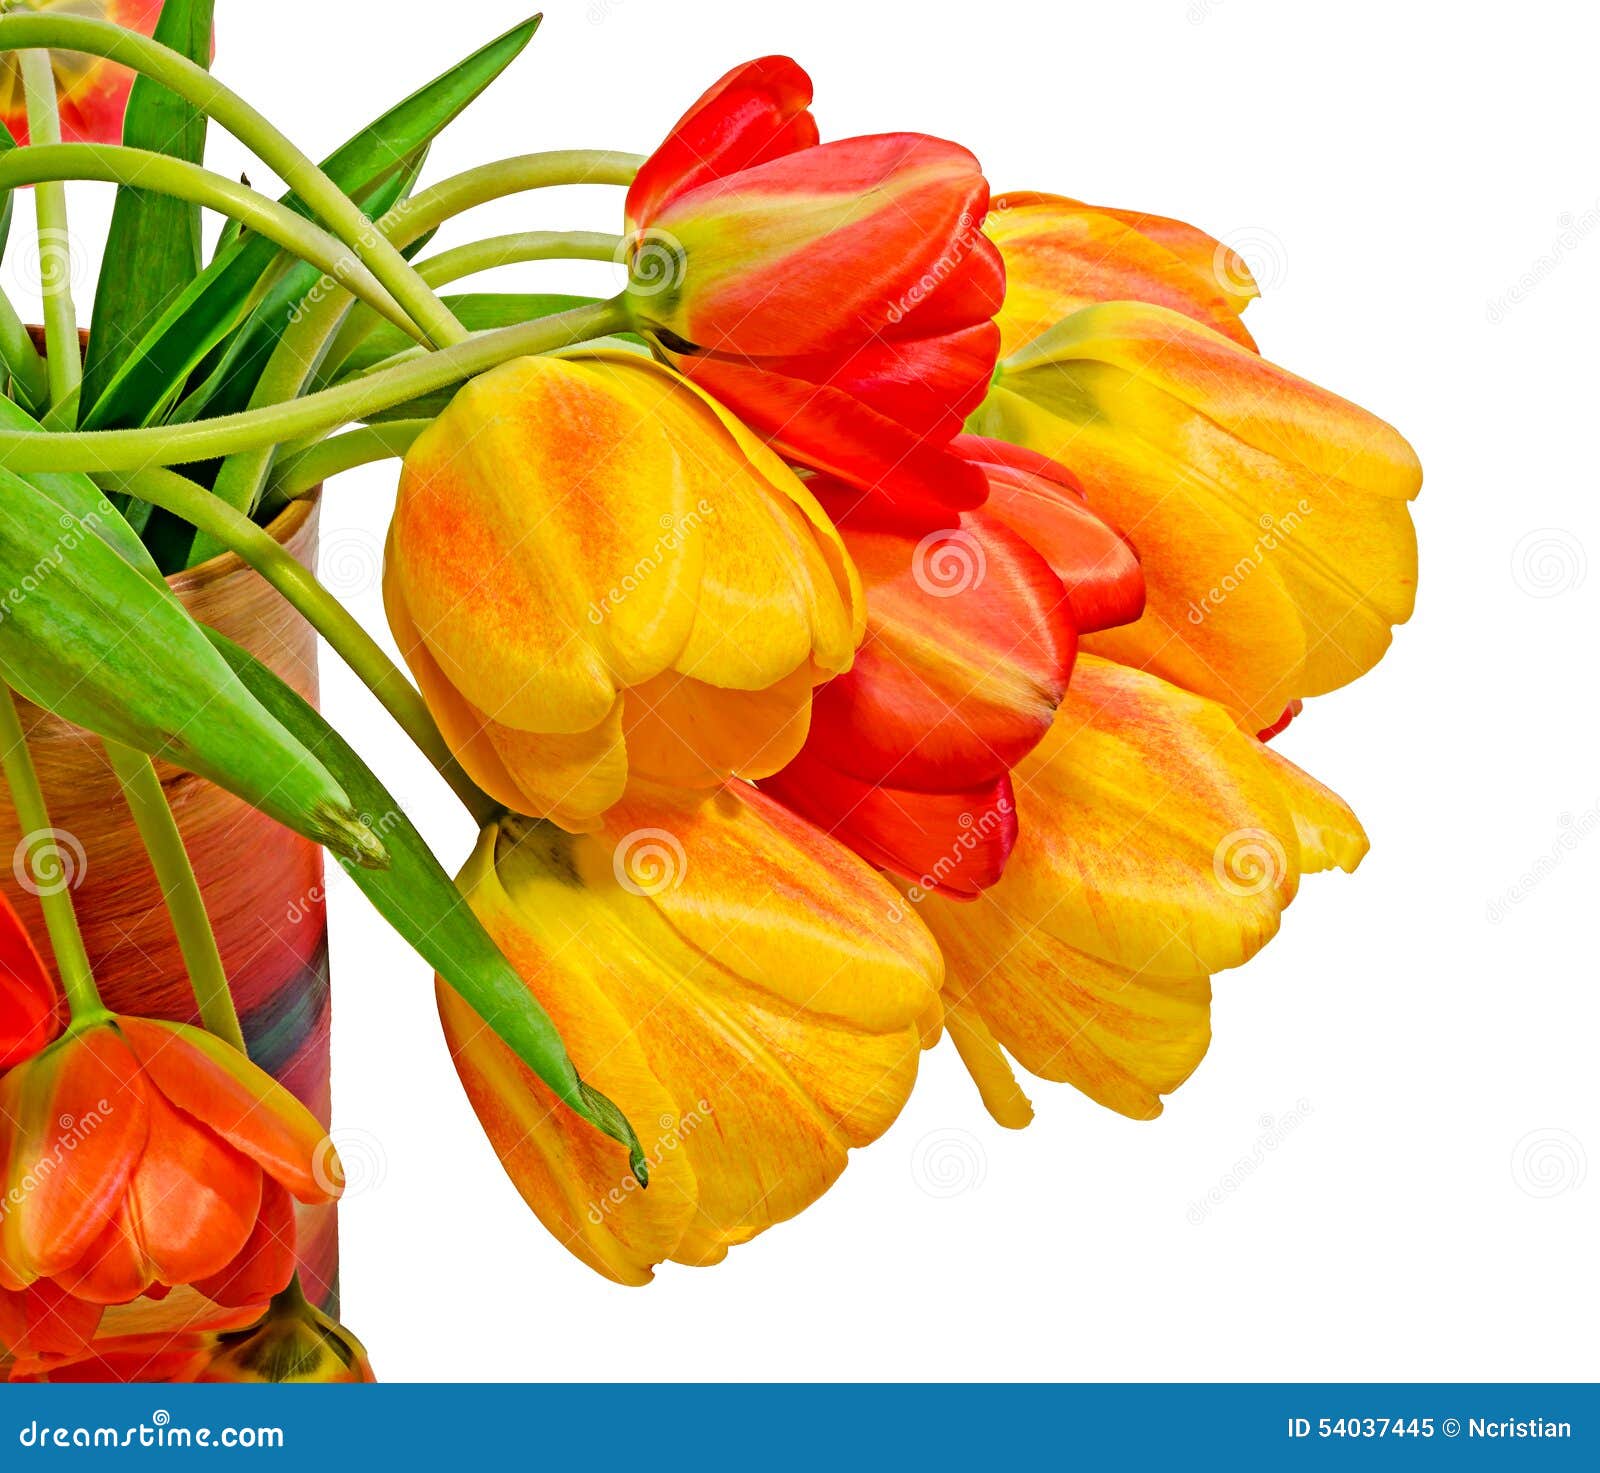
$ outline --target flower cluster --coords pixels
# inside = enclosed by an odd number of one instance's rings
[[[948,1031],[997,1121],[1019,1127],[1032,1115],[1006,1057],[1132,1118],[1153,1118],[1207,1050],[1212,974],[1247,962],[1273,935],[1304,874],[1358,864],[1367,840],[1345,803],[1265,744],[1303,703],[1369,670],[1411,608],[1417,565],[1407,502],[1421,482],[1411,448],[1381,420],[1261,359],[1239,316],[1254,291],[1244,264],[1216,240],[1177,221],[1037,193],[991,197],[976,160],[957,144],[906,133],[819,143],[806,73],[776,56],[738,67],[703,96],[638,172],[627,197],[628,321],[644,343],[521,361],[476,380],[414,444],[404,468],[384,584],[394,632],[459,761],[513,816],[491,825],[462,881],[470,901],[561,1029],[574,1059],[640,1126],[653,1186],[635,1193],[620,1150],[573,1118],[443,981],[440,1011],[464,1085],[519,1190],[560,1241],[603,1275],[637,1284],[663,1259],[702,1265],[809,1204],[896,1115],[914,1082],[917,1052]]]

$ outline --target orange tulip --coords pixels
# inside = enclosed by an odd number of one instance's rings
[[[915,1080],[923,1026],[937,1022],[940,961],[932,939],[887,883],[836,843],[755,790],[735,784],[701,804],[631,797],[608,812],[602,832],[573,838],[548,825],[513,821],[489,826],[459,882],[469,902],[561,1030],[576,1067],[624,1110],[639,1130],[650,1173],[649,1190],[638,1189],[624,1151],[568,1113],[453,991],[440,982],[437,1000],[452,1056],[478,1116],[519,1192],[556,1238],[594,1270],[622,1284],[644,1284],[661,1260],[705,1265],[812,1203],[844,1170],[848,1150],[874,1140],[895,1119]]]
[[[219,1305],[263,1304],[286,1285],[295,1267],[293,1199],[326,1202],[340,1191],[338,1164],[320,1125],[296,1099],[234,1049],[195,1027],[126,1017],[107,1018],[78,1028],[0,1080],[0,1153],[6,1193],[0,1206],[0,1335],[14,1352],[80,1349],[99,1321],[99,1309],[188,1284]]]

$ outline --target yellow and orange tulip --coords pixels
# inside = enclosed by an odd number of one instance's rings
[[[56,85],[62,136],[64,142],[120,143],[123,120],[135,75],[129,68],[101,57],[63,50],[48,53]],[[151,36],[161,16],[163,0],[33,0],[29,8],[38,13],[103,20]],[[21,145],[30,141],[26,102],[18,52],[0,53],[0,120]]]
[[[464,1086],[509,1175],[544,1225],[589,1267],[622,1284],[643,1284],[662,1260],[705,1265],[816,1200],[845,1168],[848,1150],[876,1139],[897,1116],[914,1083],[924,1030],[936,1029],[941,962],[933,940],[889,884],[842,847],[757,791],[736,783],[703,803],[630,798],[608,812],[602,833],[573,837],[549,825],[509,821],[488,828],[459,882],[471,905],[559,1027],[578,1070],[625,1110],[640,1134],[651,1178],[648,1190],[638,1188],[623,1150],[571,1116],[447,985],[437,989],[441,1018]]]
[[[1360,825],[1342,801],[1244,730],[1226,708],[1145,673],[1083,655],[1049,735],[1015,770],[1020,836],[1001,881],[968,905],[931,894],[917,905],[947,958],[946,1021],[993,1114],[1003,1125],[1024,1126],[1032,1114],[999,1050],[1002,1046],[1035,1076],[1073,1084],[1101,1104],[1133,1118],[1152,1118],[1199,1062],[1209,1044],[1210,975],[1246,963],[1275,933],[1302,875],[1333,867],[1353,871],[1368,847]]]
[[[392,628],[447,738],[478,784],[509,808],[585,832],[622,797],[631,775],[682,788],[709,789],[730,777],[759,778],[784,767],[806,738],[813,687],[849,668],[865,624],[859,579],[833,526],[796,475],[717,403],[671,371],[635,354],[609,353],[571,359],[529,358],[499,368],[466,387],[408,454],[389,544],[384,590]]]
[[[1417,577],[1416,543],[1407,502],[1420,490],[1421,468],[1408,442],[1384,422],[1171,308],[1137,302],[1116,302],[1082,308],[1002,360],[991,395],[972,420],[975,430],[1030,447],[1075,472],[1093,509],[1127,532],[1141,555],[1147,604],[1138,622],[1093,636],[1085,646],[1236,708],[1256,731],[1273,725],[1292,701],[1337,689],[1373,667],[1413,608]]]

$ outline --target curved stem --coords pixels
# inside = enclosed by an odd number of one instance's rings
[[[55,836],[11,689],[0,684],[0,762],[9,786],[22,835],[37,840],[50,874],[67,879],[71,873],[57,848]],[[71,897],[69,883],[39,885],[37,892],[62,985],[71,1009],[74,1025],[88,1025],[108,1015],[93,979],[92,971]]]
[[[47,345],[47,369],[52,421],[70,426],[76,423],[76,397],[81,386],[82,364],[76,313],[71,291],[70,244],[65,189],[58,178],[39,181],[35,198],[42,293]],[[49,55],[43,51],[26,51],[20,59],[32,145],[43,151],[60,144],[61,134],[54,75]]]
[[[443,347],[463,340],[464,330],[400,253],[321,169],[261,114],[202,67],[160,43],[107,22],[69,16],[12,14],[0,19],[0,50],[36,49],[75,51],[108,58],[141,72],[200,109],[257,154],[366,265],[433,343]]]
[[[480,824],[498,810],[458,765],[420,694],[349,612],[274,538],[245,515],[222,502],[204,487],[170,470],[152,469],[128,474],[108,474],[95,477],[102,486],[164,508],[214,538],[258,572],[320,633],[384,706],[439,771]]]
[[[101,473],[139,470],[151,466],[195,463],[277,443],[313,437],[460,382],[514,358],[546,352],[627,328],[628,319],[618,298],[474,336],[463,343],[391,369],[283,404],[192,423],[127,430],[47,434],[34,431],[0,431],[0,466],[19,472],[46,470]]]
[[[440,253],[417,263],[418,272],[433,286],[441,286],[475,274],[512,264],[545,260],[589,260],[615,263],[620,261],[626,238],[614,234],[575,231],[567,232],[540,231],[515,233],[474,241]]]
[[[401,249],[465,210],[511,195],[543,187],[584,184],[628,186],[645,160],[642,155],[602,150],[559,150],[516,156],[472,168],[401,201],[384,217],[384,234]]]
[[[155,872],[187,970],[202,1023],[211,1032],[245,1053],[246,1047],[227,977],[203,898],[174,816],[152,761],[143,754],[107,738],[104,747]]]
[[[296,212],[239,183],[194,164],[154,152],[99,144],[54,144],[17,149],[0,157],[0,190],[31,183],[38,184],[42,209],[48,189],[65,179],[89,180],[130,186],[198,203],[235,219],[299,257],[320,268],[409,335],[420,336],[409,315],[375,277],[340,241]]]
[[[359,466],[405,455],[418,436],[434,422],[426,419],[387,421],[356,429],[316,442],[303,449],[287,451],[274,472],[261,502],[261,513],[267,519],[286,503],[308,494],[332,476]]]

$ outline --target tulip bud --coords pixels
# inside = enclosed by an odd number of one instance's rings
[[[38,705],[84,728],[208,778],[294,830],[358,864],[382,867],[387,852],[323,764],[264,709],[238,679],[169,589],[129,564],[114,545],[116,511],[107,502],[80,514],[28,479],[0,470],[0,678]]]

